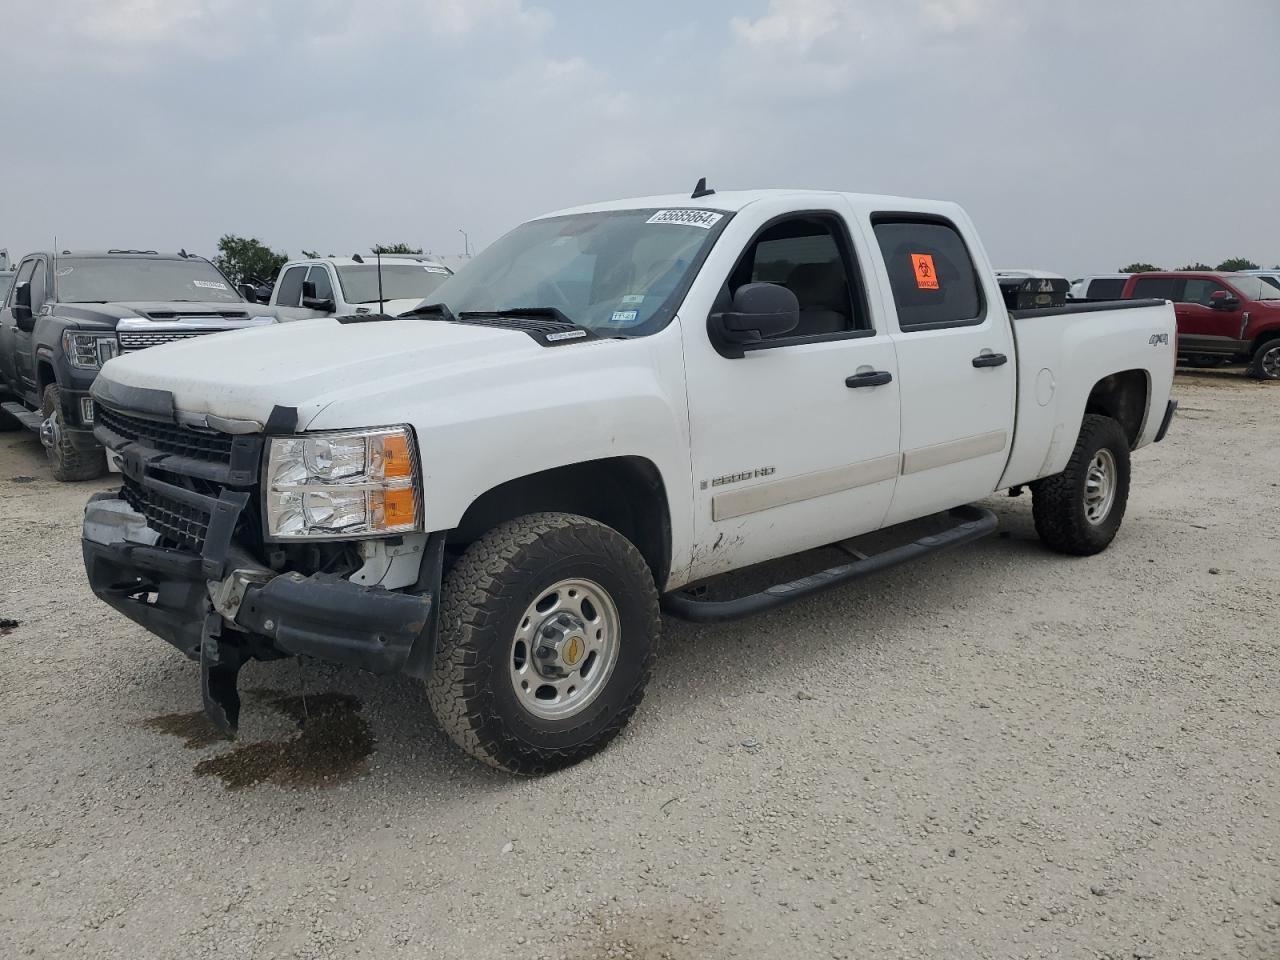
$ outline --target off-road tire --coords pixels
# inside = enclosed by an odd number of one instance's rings
[[[51,385],[46,387],[42,397],[42,414],[46,419],[52,414],[59,428],[59,442],[46,450],[55,480],[62,482],[83,481],[97,479],[107,472],[105,450],[99,446],[88,448],[77,447],[68,436],[58,386]]]
[[[1035,528],[1041,540],[1053,550],[1070,555],[1085,556],[1099,553],[1111,543],[1119,529],[1126,507],[1130,483],[1130,453],[1128,441],[1120,424],[1112,418],[1088,413],[1084,418],[1081,432],[1066,468],[1059,474],[1037,481],[1031,485]],[[1089,466],[1102,448],[1108,449],[1114,459],[1117,474],[1114,500],[1107,516],[1101,522],[1093,523],[1087,518],[1085,490]]]
[[[1272,338],[1259,345],[1255,352],[1248,369],[1249,375],[1255,379],[1272,381],[1280,380],[1280,338]]]
[[[657,593],[650,570],[636,547],[613,528],[584,517],[560,513],[531,514],[500,525],[470,545],[445,578],[433,672],[426,682],[427,697],[440,726],[463,750],[487,764],[513,773],[535,775],[570,766],[601,750],[622,730],[640,703],[657,656],[661,629]],[[619,611],[620,652],[606,685],[581,713],[555,722],[536,717],[519,703],[509,675],[508,661],[518,622],[541,590],[571,576],[590,579],[606,590]]]

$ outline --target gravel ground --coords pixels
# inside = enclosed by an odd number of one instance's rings
[[[1179,376],[1180,415],[1167,442],[1137,454],[1131,503],[1118,542],[1096,559],[1063,559],[1036,544],[1027,498],[992,500],[1003,521],[1001,536],[734,626],[697,627],[670,621],[651,692],[632,727],[601,756],[544,780],[517,780],[481,767],[450,748],[413,683],[294,662],[248,666],[242,685],[253,690],[237,745],[214,739],[198,715],[197,668],[92,598],[81,576],[77,530],[83,501],[104,483],[56,486],[28,435],[0,434],[0,616],[21,622],[0,626],[0,957],[159,958],[331,957],[806,958],[948,957],[1280,958],[1280,674],[1276,651],[1280,575],[1280,388],[1228,375]],[[300,681],[308,692],[308,724],[298,733]]]

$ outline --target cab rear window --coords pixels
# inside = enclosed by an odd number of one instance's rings
[[[984,314],[983,300],[972,260],[965,244],[955,227],[944,221],[886,217],[873,217],[873,228],[886,265],[901,329],[907,331],[980,323]]]

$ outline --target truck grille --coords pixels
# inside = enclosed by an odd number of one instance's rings
[[[222,433],[204,432],[126,415],[99,404],[97,412],[97,423],[124,438],[162,452],[218,464],[231,464],[233,437]]]
[[[118,333],[119,344],[122,352],[127,352],[163,344],[171,342],[223,331],[202,329],[191,331],[169,331],[147,332],[123,331]]]
[[[146,517],[148,525],[172,545],[199,553],[203,551],[211,516],[206,512],[167,496],[160,492],[146,487],[126,476],[123,480],[122,493],[124,498],[134,510]]]

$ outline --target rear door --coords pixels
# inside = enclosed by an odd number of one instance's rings
[[[872,224],[891,296],[890,312],[896,314],[897,330],[894,336],[900,380],[902,471],[885,525],[902,522],[986,497],[995,490],[1007,461],[1012,440],[1016,378],[1011,325],[994,281],[985,286],[958,226],[943,217],[894,213],[873,215]]]

